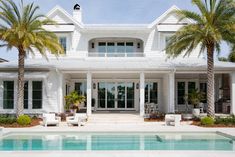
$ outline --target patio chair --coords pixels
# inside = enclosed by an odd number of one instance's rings
[[[86,122],[88,117],[87,116],[86,114],[80,113],[76,113],[74,116],[68,117],[66,119],[67,124],[70,125],[78,125],[78,127],[79,127],[83,125],[85,125]]]
[[[165,117],[165,123],[166,127],[168,125],[180,126],[181,116],[182,115],[170,114],[166,114]]]
[[[48,125],[59,125],[59,124],[61,120],[61,118],[56,116],[54,115],[56,114],[43,114],[43,124],[46,128]]]

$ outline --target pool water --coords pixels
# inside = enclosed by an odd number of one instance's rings
[[[103,150],[107,151],[116,150],[208,150],[235,151],[235,142],[234,140],[215,133],[124,133],[70,133],[19,133],[15,134],[10,134],[0,137],[0,151],[16,151],[57,150],[80,150],[78,151],[94,150],[98,151]]]

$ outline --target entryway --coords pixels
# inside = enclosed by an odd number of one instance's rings
[[[136,82],[130,81],[106,81],[104,82],[97,82],[97,89],[95,93],[96,101],[97,102],[96,109],[98,111],[135,111],[136,109],[136,101],[135,97],[136,89]]]

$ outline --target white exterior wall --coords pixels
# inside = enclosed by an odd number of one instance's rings
[[[28,87],[29,85],[28,94],[28,100],[29,98],[28,105],[28,109],[24,109],[24,113],[28,114],[36,114],[48,112],[54,112],[59,113],[57,112],[62,112],[63,104],[63,98],[62,79],[62,75],[55,71],[50,71],[47,76],[48,77],[41,77],[35,78],[32,73],[32,75],[30,79],[28,75],[25,79],[25,80],[29,82]],[[16,79],[6,78],[1,78],[0,81],[0,113],[12,113],[12,114],[16,112],[17,98],[17,81]],[[10,109],[4,109],[3,111],[3,81],[14,81],[14,110]],[[42,100],[42,109],[32,109],[32,81],[42,81]],[[41,74],[42,76],[45,74]]]
[[[62,112],[63,100],[63,94],[62,96],[63,88],[62,86],[63,78],[62,79],[63,75],[56,71],[51,71],[49,74],[48,78],[44,80],[44,92],[43,96],[44,96],[43,108],[43,112],[58,112],[56,113]]]
[[[158,18],[158,22],[153,22],[154,24],[145,25],[137,27],[134,25],[88,25],[84,25],[81,20],[82,10],[74,11],[75,13],[79,13],[79,17],[68,14],[64,9],[56,6],[48,15],[49,17],[61,25],[53,26],[44,26],[47,30],[56,32],[58,36],[66,34],[68,38],[68,51],[66,54],[65,58],[86,58],[89,51],[89,41],[96,38],[131,38],[140,39],[144,42],[143,49],[146,57],[152,58],[153,57],[157,57],[163,59],[167,58],[166,57],[164,49],[165,49],[165,37],[170,34],[168,33],[172,34],[178,30],[187,23],[190,21],[185,20],[180,23],[178,22],[179,18],[175,15],[169,13],[169,12],[178,8],[172,7],[168,11]],[[191,57],[198,57],[199,48],[192,53]],[[36,55],[36,57],[40,58],[40,55]],[[49,55],[49,57],[54,57],[53,55]]]

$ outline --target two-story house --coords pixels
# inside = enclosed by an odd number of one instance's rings
[[[194,89],[207,93],[206,75],[207,63],[205,58],[199,54],[199,48],[194,50],[191,56],[183,58],[183,56],[173,59],[168,59],[164,49],[169,37],[175,33],[179,28],[192,22],[193,21],[187,20],[179,22],[179,17],[169,13],[179,8],[174,6],[172,7],[150,24],[84,24],[82,20],[82,10],[79,5],[75,5],[73,9],[73,15],[71,15],[62,8],[57,6],[48,13],[48,17],[56,21],[58,25],[47,25],[45,28],[57,34],[60,42],[64,48],[66,53],[58,58],[48,53],[48,61],[37,52],[33,55],[28,56],[25,65],[25,97],[24,101],[25,113],[63,112],[65,103],[64,96],[70,92],[75,90],[80,94],[85,95],[87,100],[84,106],[89,116],[94,112],[137,112],[143,117],[146,103],[153,103],[157,106],[159,111],[165,113],[184,112],[186,109],[185,96]],[[235,63],[215,61],[215,107],[217,113],[231,113],[235,114]],[[0,64],[0,113],[14,113],[16,108],[17,86],[17,73],[18,61],[12,61]],[[206,98],[203,102],[206,110]]]

